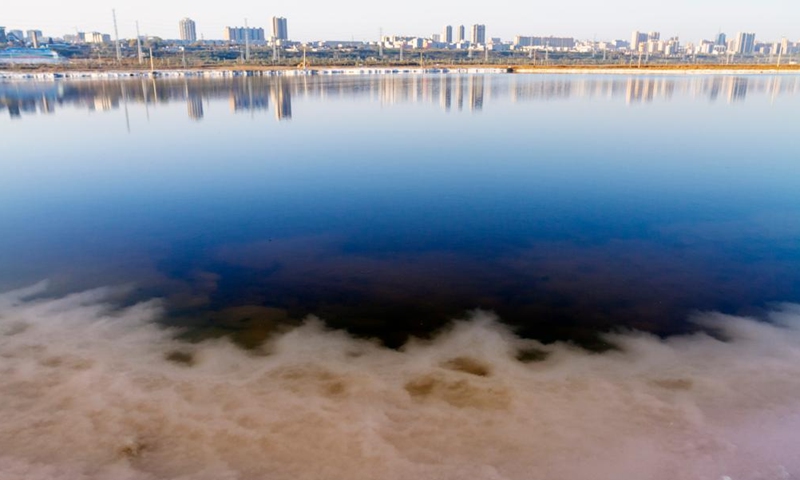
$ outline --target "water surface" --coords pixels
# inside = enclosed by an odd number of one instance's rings
[[[592,345],[597,332],[626,326],[666,335],[690,328],[686,317],[698,309],[753,314],[774,302],[800,300],[800,164],[797,160],[797,114],[800,103],[800,76],[420,75],[0,83],[0,128],[3,150],[0,201],[0,285],[6,289],[49,279],[56,293],[106,285],[134,284],[139,298],[165,297],[171,323],[193,326],[198,334],[231,334],[245,344],[258,344],[276,325],[293,324],[312,314],[333,326],[400,346],[409,335],[425,335],[476,308],[493,312],[525,336],[543,340],[568,339]]]

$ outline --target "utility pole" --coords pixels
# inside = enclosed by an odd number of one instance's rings
[[[115,11],[115,9],[112,9],[112,14],[114,25],[115,37],[116,59],[118,64],[122,63],[121,62],[121,49],[119,41],[117,22]]]
[[[399,59],[401,63],[403,61],[403,57],[404,43],[402,40],[400,44]]]
[[[489,57],[489,52],[488,45],[484,45],[484,62],[487,63],[488,63]]]
[[[249,63],[250,57],[250,48],[249,44],[250,32],[248,25],[248,21],[245,17],[245,61]]]
[[[140,22],[136,21],[137,44],[138,59],[138,63],[141,65],[143,62],[143,54],[142,47],[141,38],[139,30],[139,23]]]
[[[149,49],[150,62],[151,68],[151,73],[154,73],[154,64],[153,51],[151,46]]]

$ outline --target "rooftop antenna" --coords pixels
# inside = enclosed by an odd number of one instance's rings
[[[141,65],[143,62],[143,53],[140,33],[139,28],[139,23],[137,19],[136,24],[137,41],[138,63]]]
[[[120,47],[118,31],[115,9],[112,9],[112,14],[114,25],[115,37],[116,59],[118,64],[122,63],[121,62],[121,47]]]
[[[247,19],[245,17],[245,61],[248,62],[250,61],[250,46],[249,44],[250,32]]]

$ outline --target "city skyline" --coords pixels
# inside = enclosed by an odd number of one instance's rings
[[[335,4],[314,0],[302,5],[281,1],[268,7],[248,1],[239,3],[235,9],[177,3],[166,5],[149,0],[135,3],[129,0],[119,0],[112,5],[98,0],[82,1],[80,10],[51,0],[45,0],[34,5],[12,4],[5,8],[0,23],[8,28],[42,30],[46,36],[58,36],[79,31],[113,31],[111,9],[116,8],[121,38],[135,38],[135,22],[139,21],[141,33],[169,39],[179,38],[175,23],[186,16],[197,23],[197,38],[220,39],[226,26],[243,24],[246,18],[252,26],[261,26],[270,31],[273,16],[289,17],[293,24],[291,39],[296,41],[335,40],[375,41],[381,28],[386,33],[423,36],[442,31],[443,26],[485,24],[487,37],[498,37],[508,40],[518,35],[569,36],[585,39],[611,40],[629,38],[630,32],[637,29],[668,32],[687,41],[712,39],[719,30],[734,36],[737,32],[756,32],[760,39],[780,40],[783,36],[797,42],[800,32],[794,20],[800,13],[800,6],[785,0],[768,0],[758,3],[739,0],[707,1],[702,6],[685,2],[673,3],[667,8],[642,11],[640,4],[627,0],[615,0],[602,5],[582,0],[567,13],[553,5],[536,6],[528,5],[494,4],[492,9],[476,2],[460,3],[448,1],[434,5],[418,2],[423,15],[413,8],[376,10],[362,0],[356,0]],[[353,10],[372,13],[355,16],[351,14]]]

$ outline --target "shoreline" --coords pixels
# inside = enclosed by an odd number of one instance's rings
[[[437,65],[428,67],[391,66],[373,67],[310,67],[306,69],[278,67],[257,67],[166,69],[147,70],[143,69],[119,69],[115,68],[92,70],[74,68],[23,70],[0,70],[0,81],[29,80],[121,79],[126,78],[208,78],[277,76],[282,77],[313,76],[431,74],[517,74],[540,75],[544,74],[579,75],[795,75],[800,74],[800,65],[772,66],[757,65],[725,66],[720,65],[706,66],[687,65],[634,67],[630,66],[507,66],[481,65],[466,67],[460,66]]]

